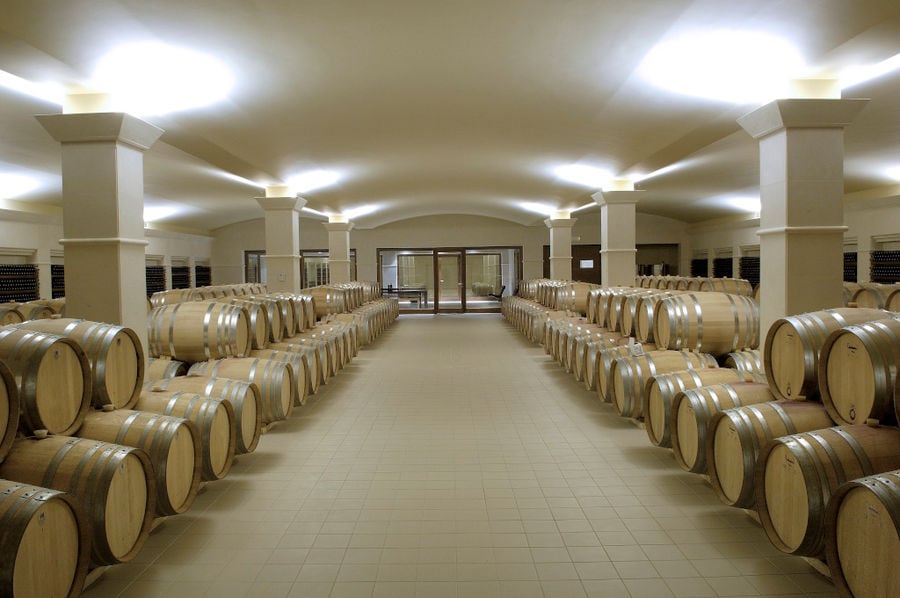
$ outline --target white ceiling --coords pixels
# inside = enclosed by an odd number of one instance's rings
[[[379,208],[354,222],[363,228],[420,215],[454,213],[478,214],[529,224],[543,218],[519,207],[525,201],[572,209],[590,202],[592,190],[556,179],[552,167],[578,162],[607,168],[619,175],[650,172],[677,163],[683,167],[638,183],[645,192],[637,210],[695,222],[738,214],[727,198],[758,195],[757,144],[737,126],[736,119],[754,108],[677,95],[657,89],[635,73],[638,65],[655,43],[686,32],[721,27],[761,30],[793,40],[810,65],[827,69],[883,60],[900,52],[900,2],[896,0],[628,0],[451,0],[3,0],[0,12],[0,69],[28,80],[83,85],[100,56],[115,45],[136,40],[158,40],[211,53],[231,67],[237,83],[229,99],[211,107],[149,119],[167,131],[145,157],[146,203],[181,209],[162,224],[204,231],[263,215],[254,198],[261,190],[222,176],[224,171],[262,184],[283,182],[292,174],[315,168],[340,170],[345,176],[337,185],[306,194],[310,208],[337,213],[368,204]],[[884,175],[886,166],[900,166],[900,71],[850,90],[845,96],[872,100],[846,134],[846,192],[877,199],[896,195],[897,182]],[[32,115],[59,111],[59,107],[0,88],[0,172],[28,172],[46,181],[38,190],[15,201],[25,210],[61,204],[60,150]]]

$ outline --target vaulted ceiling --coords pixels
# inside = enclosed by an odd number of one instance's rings
[[[809,66],[807,73],[830,74],[852,65],[877,63],[900,53],[900,3],[895,0],[627,0],[448,0],[4,0],[0,9],[0,70],[29,81],[57,83],[84,90],[99,58],[115,46],[134,41],[160,41],[209,53],[230,67],[235,83],[227,99],[204,108],[145,118],[167,131],[145,157],[146,205],[171,209],[159,224],[202,232],[263,215],[253,198],[263,193],[258,186],[282,183],[295,173],[316,169],[333,170],[341,176],[335,185],[305,193],[310,208],[325,213],[371,210],[353,221],[364,228],[420,215],[458,213],[490,216],[527,224],[541,220],[529,203],[570,210],[590,203],[593,190],[555,177],[554,167],[576,163],[603,168],[620,177],[632,176],[644,192],[637,211],[695,222],[741,214],[736,198],[758,197],[758,146],[735,122],[755,107],[677,94],[655,86],[638,72],[643,59],[659,42],[715,29],[764,31],[792,41]],[[872,98],[870,104],[846,132],[846,192],[849,198],[896,199],[900,190],[887,171],[900,165],[900,70],[845,90],[843,96]],[[0,208],[44,213],[61,204],[60,149],[32,116],[60,110],[60,106],[0,87],[0,173],[25,173],[39,181],[37,188],[11,201],[0,196]],[[640,176],[672,166],[642,181]]]

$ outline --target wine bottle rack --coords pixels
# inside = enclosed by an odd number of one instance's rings
[[[195,279],[197,287],[208,286],[212,285],[211,274],[211,269],[209,266],[199,265],[195,265]]]
[[[154,293],[166,290],[165,266],[146,266],[146,290],[148,298]]]
[[[699,258],[697,259],[692,259],[690,266],[690,273],[692,277],[708,277],[709,274],[708,261],[706,258]]]
[[[720,278],[729,278],[733,277],[733,261],[731,257],[713,258],[713,277]]]
[[[190,266],[172,266],[172,289],[183,289],[190,288]]]
[[[858,269],[857,271],[858,261],[857,252],[845,252],[843,255],[843,281],[848,282],[858,282]]]
[[[0,264],[0,303],[7,302],[22,302],[35,300],[39,298],[39,279],[37,266],[28,264]]]
[[[51,298],[60,298],[65,297],[65,282],[64,265],[51,265]]]
[[[739,261],[739,277],[749,281],[754,287],[759,284],[760,278],[760,258],[757,256],[742,256]]]
[[[890,250],[888,251],[880,250],[878,251],[872,251],[870,263],[870,281],[876,283],[891,284],[900,282],[900,251],[896,250]]]

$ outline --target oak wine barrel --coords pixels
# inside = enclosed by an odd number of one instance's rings
[[[196,363],[188,370],[188,375],[196,375],[231,378],[253,383],[259,388],[262,407],[261,414],[263,424],[284,420],[291,415],[294,405],[296,392],[296,385],[293,367],[289,364],[273,360],[253,357],[254,358],[234,358]]]
[[[757,348],[759,342],[760,332],[759,307],[757,302],[750,297],[718,292],[695,292],[680,294],[665,298],[654,306],[653,331],[655,341],[658,346],[670,349],[689,349],[717,355],[723,355],[737,350]]]
[[[0,305],[0,326],[3,326],[23,322],[24,320],[23,314],[18,310],[18,303],[4,303]]]
[[[14,377],[4,363],[0,360],[0,461],[1,463],[13,444],[19,424],[20,412],[20,402],[18,396],[18,390]]]
[[[892,317],[892,313],[881,310],[850,308],[836,308],[801,314],[776,320],[770,328],[765,338],[764,363],[767,378],[775,394],[784,399],[809,398],[818,398],[817,370],[821,350],[829,334],[842,327]]]
[[[890,471],[900,468],[900,430],[892,427],[871,427],[864,424],[831,428],[778,438],[764,447],[760,455],[756,475],[756,497],[761,522],[773,546],[786,553],[816,557],[823,555],[825,547],[825,510],[831,494],[847,481]]]
[[[251,347],[249,314],[243,307],[215,301],[200,301],[175,304],[153,308],[148,317],[148,338],[149,354],[153,357],[166,356],[186,362],[195,362],[234,356],[244,357]]]
[[[758,349],[731,352],[726,355],[724,361],[724,367],[735,369],[739,371],[754,374],[765,375],[765,368],[761,353]]]
[[[900,285],[896,284],[888,284],[864,283],[854,292],[850,300],[853,303],[859,308],[888,309],[889,298],[892,293],[900,289]]]
[[[188,365],[183,362],[166,358],[149,358],[144,379],[145,383],[185,375]]]
[[[611,369],[609,385],[611,402],[618,415],[625,417],[639,418],[643,416],[643,394],[645,386],[650,378],[655,375],[687,369],[706,368],[717,368],[718,366],[714,357],[708,354],[683,351],[658,350],[636,355],[623,357],[616,360]]]
[[[193,422],[185,419],[146,412],[122,409],[108,412],[93,411],[88,414],[78,434],[81,438],[111,442],[145,450],[149,457],[155,481],[156,491],[156,513],[165,516],[185,512],[192,504],[199,490],[200,476],[200,455],[199,432]]]
[[[66,435],[76,431],[90,406],[92,389],[90,364],[82,348],[73,340],[55,335],[10,327],[0,329],[0,357],[6,364],[16,380],[21,407],[19,420],[28,431],[46,429],[50,434]]]
[[[826,555],[833,582],[842,594],[859,598],[887,598],[900,595],[900,470],[849,481],[839,487],[830,498],[826,511]]]
[[[253,452],[258,444],[261,433],[261,402],[258,387],[246,381],[227,378],[216,378],[195,375],[174,377],[145,384],[145,390],[181,391],[200,394],[212,398],[229,402],[233,406],[235,422],[235,454],[243,454]]]
[[[109,324],[78,319],[55,318],[48,320],[35,320],[16,325],[18,329],[54,334],[68,338],[78,343],[84,351],[90,365],[92,380],[92,404],[100,409],[107,404],[117,408],[128,408],[134,404],[140,392],[144,376],[144,355],[140,340],[135,332],[130,328]]]
[[[672,406],[671,438],[674,458],[682,469],[695,473],[707,473],[706,449],[707,443],[707,434],[710,421],[715,414],[728,409],[749,405],[774,401],[775,397],[772,393],[767,384],[758,382],[738,382],[711,385],[692,389],[687,389],[675,395]]]
[[[137,555],[147,538],[152,523],[156,494],[153,478],[153,469],[145,452],[131,447],[88,439],[49,435],[44,439],[18,438],[0,469],[0,477],[69,493],[80,505],[90,522],[91,536],[91,561],[98,565],[109,565],[131,561]]]
[[[64,492],[0,479],[0,576],[0,596],[74,598],[80,595],[88,569],[90,556],[90,527],[83,511],[75,499]]]

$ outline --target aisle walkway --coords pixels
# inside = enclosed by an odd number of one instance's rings
[[[89,598],[158,596],[347,597],[561,597],[770,596],[782,594],[836,596],[833,588],[801,560],[774,551],[760,528],[741,512],[721,506],[701,478],[678,470],[668,450],[651,447],[644,432],[616,415],[496,315],[405,316],[318,393],[314,402],[264,436],[256,453],[241,457],[228,479],[211,484],[188,513],[168,520],[152,537],[136,563],[113,568],[85,595]]]

